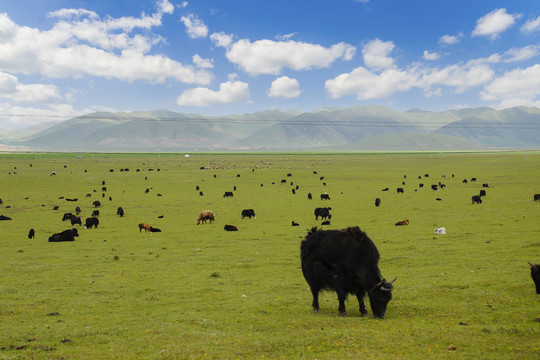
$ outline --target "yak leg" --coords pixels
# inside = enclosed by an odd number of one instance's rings
[[[313,289],[313,288],[311,289],[313,300],[312,305],[314,313],[318,313],[320,312],[319,301],[318,302],[319,290],[317,289]]]
[[[368,314],[367,308],[363,301],[364,295],[360,293],[357,293],[356,295],[358,300],[360,313],[361,313],[361,316],[367,316]]]
[[[339,315],[345,317],[346,315],[345,301],[347,296],[347,295],[345,292],[341,291],[337,291],[338,296],[339,306],[338,311],[339,309]]]

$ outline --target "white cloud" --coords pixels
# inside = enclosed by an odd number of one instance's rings
[[[212,59],[206,59],[201,57],[197,54],[196,53],[193,57],[193,61],[196,66],[200,68],[212,68],[214,67]]]
[[[527,60],[540,54],[540,46],[536,45],[530,45],[520,48],[512,48],[504,53],[503,60],[505,62],[511,62],[522,61]]]
[[[436,60],[440,58],[440,55],[437,53],[430,53],[429,51],[425,50],[424,50],[423,54],[423,58],[426,60]]]
[[[207,88],[200,87],[184,91],[177,99],[177,104],[181,106],[212,106],[237,102],[245,101],[249,99],[249,91],[248,84],[240,81],[227,81],[229,82],[221,83],[218,91],[214,91]]]
[[[272,82],[271,86],[268,92],[268,96],[272,97],[295,98],[300,96],[301,92],[300,85],[298,81],[285,76],[278,78]]]
[[[251,75],[268,74],[275,75],[279,75],[283,68],[287,67],[294,70],[308,70],[314,68],[322,68],[330,66],[337,59],[349,60],[354,56],[355,48],[347,43],[340,43],[333,45],[329,48],[318,45],[308,43],[292,41],[274,41],[265,39],[252,42],[246,39],[242,39],[229,46],[226,55],[229,61],[240,66],[245,71]]]
[[[197,16],[193,14],[188,14],[190,15],[181,17],[181,21],[183,22],[186,27],[186,31],[191,38],[205,38],[208,34],[208,28]]]
[[[146,80],[152,82],[163,82],[168,78],[187,83],[208,84],[213,76],[206,71],[182,64],[162,55],[147,55],[153,45],[161,41],[160,37],[146,31],[144,35],[131,35],[131,31],[137,28],[148,30],[155,26],[161,26],[162,11],[168,11],[167,2],[162,1],[160,10],[150,16],[143,15],[139,19],[130,17],[99,19],[91,12],[79,9],[71,11],[64,9],[50,14],[56,17],[61,16],[71,18],[57,22],[51,30],[45,31],[15,24],[6,14],[0,14],[0,69],[10,73],[35,74],[56,78],[79,78],[86,75],[118,79],[124,81]]]
[[[520,105],[535,106],[539,106],[540,102],[540,64],[536,64],[525,69],[517,69],[509,71],[494,80],[484,88],[480,95],[482,99],[498,103],[498,107],[507,107]]]
[[[460,34],[456,36],[452,35],[444,35],[439,38],[439,43],[447,45],[450,45],[458,43],[463,35],[463,34],[460,33]]]
[[[494,72],[487,64],[483,64],[467,63],[469,64],[455,65],[450,65],[442,69],[425,69],[420,72],[418,80],[418,87],[425,91],[429,91],[432,87],[442,85],[455,88],[456,93],[462,93],[472,87],[480,86],[490,81],[494,77]]]
[[[6,98],[16,102],[40,103],[44,104],[55,103],[62,99],[57,87],[53,85],[43,84],[21,84],[15,76],[0,71],[0,98]]]
[[[216,44],[216,46],[227,48],[229,47],[233,40],[233,35],[222,33],[224,32],[220,32],[218,33],[214,33],[210,35],[210,39]]]
[[[496,9],[477,20],[477,24],[475,28],[472,33],[472,36],[490,36],[491,39],[494,39],[498,37],[500,33],[506,30],[514,24],[516,20],[521,17],[521,14],[508,14],[504,8],[500,9]]]
[[[394,59],[388,56],[392,51],[395,47],[394,42],[384,42],[378,39],[375,39],[366,44],[363,48],[362,51],[364,62],[368,68],[375,70],[383,70],[387,69],[394,68]]]
[[[538,31],[540,30],[540,16],[535,19],[533,19],[527,20],[525,24],[521,27],[521,31],[524,32],[529,33],[533,32]]]

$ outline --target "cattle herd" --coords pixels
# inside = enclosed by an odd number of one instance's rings
[[[388,281],[382,276],[378,266],[380,256],[374,242],[357,225],[341,229],[325,230],[312,227],[307,233],[300,246],[301,271],[311,291],[313,299],[312,305],[314,312],[320,312],[319,293],[324,290],[336,291],[339,303],[338,310],[340,315],[346,316],[345,301],[348,294],[355,295],[358,301],[362,317],[368,314],[363,298],[368,295],[373,315],[378,318],[384,318],[388,304],[392,297],[393,284],[396,279]],[[53,234],[48,238],[48,242],[72,242],[80,235],[76,227],[83,226],[80,207],[76,206],[73,214],[69,212],[63,213],[62,222],[70,221],[72,228]],[[101,203],[98,199],[92,203],[94,209],[91,216],[84,220],[84,229],[98,229]],[[314,213],[316,221],[322,220],[321,226],[330,225],[332,207],[315,207]],[[216,223],[216,214],[211,210],[202,210],[197,214],[195,225]],[[537,294],[540,294],[540,265],[529,263],[532,278],[535,284]],[[482,198],[487,196],[486,188],[489,188],[489,182],[484,182],[478,194],[471,195],[472,205],[483,203]],[[139,233],[146,232],[154,233],[162,231],[144,222],[138,222]],[[241,211],[240,218],[256,219],[255,209],[249,208]],[[291,184],[293,196],[301,188],[293,182],[282,178],[280,184]],[[440,182],[431,185],[431,191],[445,191],[447,185]],[[238,187],[234,186],[232,191],[225,191],[222,198],[233,198]],[[396,188],[395,194],[404,194],[406,182],[401,180],[401,186]],[[240,231],[236,225],[228,224],[224,225],[224,231]],[[326,191],[320,194],[321,202],[328,203],[331,198]],[[409,218],[395,222],[396,226],[410,225]],[[446,229],[441,227],[434,230],[435,235],[446,235]],[[374,202],[375,208],[384,208],[381,199],[377,197]],[[123,218],[125,214],[123,207],[118,207],[116,215]],[[28,233],[28,238],[33,240],[36,231],[32,228]],[[462,183],[476,182],[476,178],[463,179]],[[199,184],[195,188],[200,196],[204,195]],[[533,201],[540,201],[540,194],[534,194]],[[429,179],[429,173],[418,177],[420,179]],[[102,196],[104,199],[107,188],[102,186]],[[313,200],[312,193],[307,193],[307,200]],[[0,215],[0,220],[12,220],[8,217]],[[291,226],[301,226],[292,219]],[[77,201],[77,198],[66,198],[67,201]],[[384,192],[391,190],[387,187],[380,190]],[[149,193],[151,189],[146,187],[145,194]],[[417,186],[422,189],[425,185],[421,183]],[[291,178],[293,173],[288,173],[286,177]],[[318,178],[323,181],[324,175]],[[86,197],[92,197],[89,192]]]

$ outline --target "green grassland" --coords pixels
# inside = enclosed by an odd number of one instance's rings
[[[540,152],[521,153],[297,154],[192,154],[188,159],[181,154],[82,154],[0,155],[0,213],[14,220],[0,221],[0,359],[369,359],[540,359],[540,294],[536,296],[527,261],[540,263],[540,204],[533,201],[533,194],[540,193]],[[360,316],[356,298],[347,300],[348,317],[337,317],[337,295],[328,291],[321,296],[321,314],[311,312],[311,294],[300,270],[300,243],[309,228],[320,225],[313,215],[315,207],[332,206],[331,229],[357,225],[371,237],[381,253],[380,268],[387,280],[398,276],[384,321]],[[83,220],[91,215],[94,200],[102,201],[98,229],[80,229],[75,242],[49,243],[47,237],[71,227],[61,216],[81,206]],[[216,223],[195,225],[199,210],[214,210]],[[143,221],[161,229],[162,233],[140,233],[137,224]],[[483,204],[471,205],[471,199],[490,181]],[[255,208],[256,219],[241,219],[241,209]],[[433,235],[434,228],[445,226],[448,235]],[[239,232],[224,232],[224,224],[237,225]],[[436,192],[429,188],[440,181],[448,187]],[[408,218],[411,225],[399,227],[393,223]],[[118,205],[126,210],[123,219],[115,215]],[[26,238],[30,227],[36,230],[36,239]],[[322,192],[328,192],[332,200],[319,200]],[[222,197],[236,186],[233,199]],[[377,196],[383,201],[378,209],[373,203]],[[396,194],[396,187],[404,187],[404,194]],[[59,198],[79,198],[75,203]],[[462,183],[476,176],[477,182]],[[107,188],[102,198],[102,180]],[[301,226],[291,227],[292,219]]]

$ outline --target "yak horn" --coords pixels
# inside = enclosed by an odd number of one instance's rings
[[[387,283],[389,284],[393,284],[397,279],[397,277],[396,277],[391,281]]]
[[[537,267],[538,269],[538,266],[530,263],[529,261],[528,263],[531,267],[532,268],[536,269]]]

